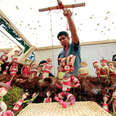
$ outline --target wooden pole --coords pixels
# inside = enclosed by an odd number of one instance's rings
[[[64,8],[70,8],[81,7],[85,6],[85,3],[80,3],[78,4],[74,4],[68,5],[64,5]],[[54,6],[52,7],[51,7],[39,9],[39,12],[42,12],[51,10],[55,10],[62,9],[58,6]]]
[[[61,0],[57,0],[58,4],[58,6],[54,6],[46,8],[39,9],[39,12],[47,11],[52,10],[63,9],[64,11],[64,8],[72,8],[85,6],[85,3],[73,4],[67,5],[63,5],[62,1]]]

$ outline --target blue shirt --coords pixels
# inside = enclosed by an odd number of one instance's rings
[[[68,56],[72,54],[76,56],[74,64],[74,74],[77,75],[78,75],[78,70],[80,66],[81,59],[80,54],[80,45],[79,41],[78,44],[76,44],[73,42],[69,45],[68,52]],[[60,64],[59,59],[59,58],[63,58],[66,57],[66,50],[64,47],[63,50],[59,53],[58,58],[58,66]]]

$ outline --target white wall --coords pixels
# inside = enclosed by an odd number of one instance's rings
[[[93,67],[92,62],[96,60],[99,62],[102,57],[103,59],[103,57],[107,59],[107,60],[111,60],[112,59],[112,55],[115,54],[116,54],[116,43],[111,43],[107,44],[103,44],[91,45],[87,45],[81,46],[81,55],[82,61],[86,61],[88,63],[88,67],[91,75],[95,76],[94,68]],[[37,57],[37,61],[40,62],[41,60],[45,60],[50,57],[51,59],[52,57],[53,67],[53,71],[52,69],[53,74],[55,74],[56,76],[57,72],[57,57],[61,49],[60,47],[59,49],[45,50],[38,51],[36,55]]]
[[[103,57],[107,59],[108,60],[112,60],[112,55],[115,54],[116,54],[116,43],[111,43],[109,44],[100,44],[94,45],[82,46],[81,49],[81,56],[82,60],[86,61],[88,63],[88,67],[91,75],[95,75],[94,69],[92,63],[93,61],[97,60],[99,62],[102,57],[103,59]]]

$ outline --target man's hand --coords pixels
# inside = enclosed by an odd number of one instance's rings
[[[71,17],[72,15],[72,13],[70,9],[64,9],[64,13],[63,11],[64,16]]]

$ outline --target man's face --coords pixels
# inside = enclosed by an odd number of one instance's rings
[[[69,37],[65,36],[66,35],[61,35],[60,37],[59,35],[59,40],[62,46],[65,47],[69,45]]]
[[[39,71],[42,72],[43,70],[44,64],[45,63],[39,65]]]

